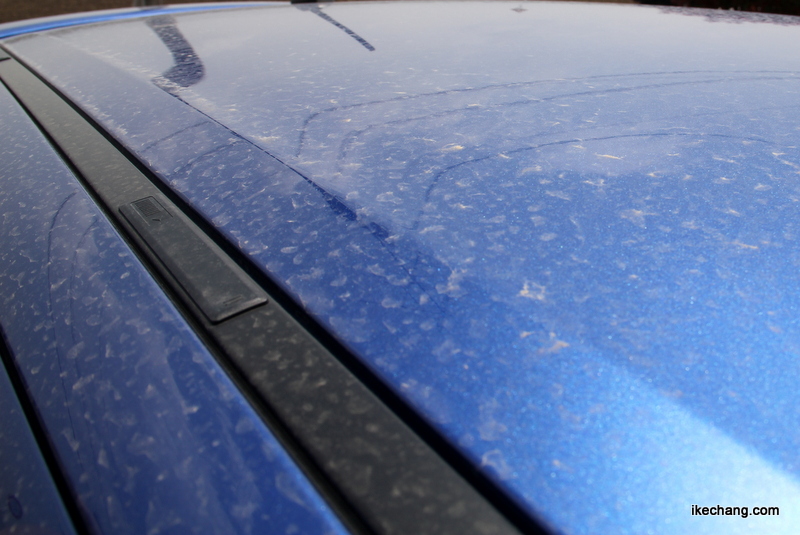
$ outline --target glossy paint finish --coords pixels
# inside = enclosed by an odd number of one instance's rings
[[[94,11],[95,12],[63,15],[12,22],[0,25],[0,38],[8,37],[47,30],[77,26],[94,23],[139,18],[151,16],[168,15],[181,13],[214,10],[223,8],[228,9],[240,7],[253,7],[256,2],[236,4],[232,3],[222,4],[213,4],[183,5],[166,7],[158,6],[153,7]],[[258,5],[276,4],[276,2],[259,2]]]
[[[800,519],[798,383],[798,205],[800,60],[795,52],[800,30],[793,17],[744,16],[639,6],[489,3],[330,5],[316,11],[293,7],[173,17],[169,34],[142,20],[10,40],[8,47],[92,115],[279,283],[479,467],[533,514],[566,533],[792,533]],[[696,517],[690,505],[780,506],[778,517]],[[184,50],[180,70],[174,49]]]
[[[119,534],[166,533],[345,533],[344,529],[245,400],[13,98],[3,89],[0,94],[3,128],[0,132],[0,303],[0,320],[10,349],[64,471],[92,533]]]
[[[4,366],[0,363],[0,533],[34,533],[70,535],[75,533],[60,496],[35,439]]]

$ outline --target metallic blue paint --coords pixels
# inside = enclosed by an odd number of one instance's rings
[[[83,13],[64,15],[12,22],[0,25],[0,39],[30,33],[95,23],[181,13],[197,12],[214,10],[271,5],[282,5],[282,2],[248,2],[246,3],[206,4],[188,5],[179,5],[167,7],[160,6],[111,10],[102,10],[89,13]]]
[[[315,13],[292,7],[234,13],[176,15],[173,22],[204,69],[189,85],[164,82],[173,58],[162,40],[141,20],[9,41],[8,46],[101,123],[300,302],[519,503],[557,529],[570,533],[792,533],[800,520],[799,404],[798,251],[800,59],[795,52],[800,33],[797,19],[635,6],[491,3],[326,5],[323,12],[373,47],[374,51]],[[778,517],[692,517],[691,505],[780,506]]]
[[[3,89],[0,94],[3,128],[0,132],[0,303],[0,325],[63,468],[93,533],[118,534],[167,533],[347,533],[340,523],[245,400],[13,98]]]
[[[75,531],[23,411],[4,366],[0,363],[0,533],[45,533],[74,535]]]

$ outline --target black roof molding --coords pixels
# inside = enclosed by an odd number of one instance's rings
[[[462,535],[468,532],[489,535],[547,532],[493,483],[476,469],[361,363],[305,313],[245,257],[105,131],[17,60],[0,61],[0,78],[39,125],[97,201],[209,347],[290,454],[350,530],[356,534]],[[175,265],[185,265],[186,259],[163,244],[177,237],[195,242],[193,264],[217,264],[234,289],[247,294],[248,306],[229,313],[214,314],[231,303],[226,298],[206,309],[193,294],[196,273],[184,274]],[[166,236],[150,236],[145,218],[162,211],[177,221],[177,235],[166,229]],[[276,160],[276,172],[295,173]],[[156,201],[158,210],[142,201]]]

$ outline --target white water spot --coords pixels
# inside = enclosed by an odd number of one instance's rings
[[[108,456],[104,448],[101,448],[98,454],[97,463],[105,468],[109,468]]]
[[[75,383],[73,385],[72,390],[75,391],[82,389],[83,387],[92,382],[95,376],[93,373],[89,375],[84,377],[80,379]]]
[[[433,232],[440,232],[446,229],[443,225],[433,225],[435,226],[430,226],[423,229],[418,233],[421,234],[425,234]]]
[[[571,197],[566,193],[562,191],[551,191],[549,190],[545,192],[548,196],[550,196],[564,200],[570,201]]]
[[[495,419],[495,414],[500,406],[496,399],[493,399],[489,402],[481,405],[479,409],[480,413],[480,423],[478,429],[481,439],[487,441],[492,441],[501,440],[503,433],[507,432],[507,427]]]
[[[645,212],[644,210],[631,209],[620,212],[620,217],[629,221],[635,225],[641,228],[646,228],[645,216],[651,215],[655,215],[657,214]]]
[[[382,307],[387,308],[399,308],[401,304],[402,303],[398,300],[389,297],[385,297],[381,302]]]
[[[436,289],[439,294],[445,294],[451,297],[455,298],[463,296],[466,292],[460,287],[460,282],[463,280],[466,270],[460,269],[454,269],[449,276],[446,284],[437,284]]]
[[[523,288],[518,295],[520,296],[539,301],[546,301],[546,287],[534,282],[525,281]]]
[[[513,473],[504,458],[502,453],[498,448],[485,453],[482,457],[481,462],[481,466],[493,468],[502,481],[513,478]]]
[[[464,148],[463,146],[453,143],[451,143],[440,149],[443,152],[450,152],[463,150]]]

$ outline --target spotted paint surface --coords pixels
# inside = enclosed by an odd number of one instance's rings
[[[26,418],[4,366],[0,366],[0,533],[47,533],[67,535],[75,535],[75,531]]]
[[[0,136],[0,322],[10,350],[51,441],[58,461],[92,532],[109,534],[178,533],[347,533],[149,275],[5,88],[0,91],[0,110],[3,120]],[[3,469],[2,488],[21,500],[25,523],[6,523],[6,504],[0,505],[0,522],[14,533],[35,529],[63,529],[57,522],[63,511],[40,504],[47,496],[32,497],[26,490],[33,483]],[[7,437],[0,433],[2,459],[25,460],[9,448],[24,438],[16,433]]]
[[[289,6],[222,15],[175,15],[169,39],[144,22],[115,23],[12,40],[8,46],[95,117],[254,261],[533,515],[567,533],[792,533],[800,513],[798,405],[798,206],[800,61],[794,52],[800,33],[794,17],[729,15],[651,7],[499,3],[328,5],[322,11],[351,34],[312,11]],[[780,506],[778,517],[696,517],[690,505]],[[178,64],[169,50],[189,51]]]

